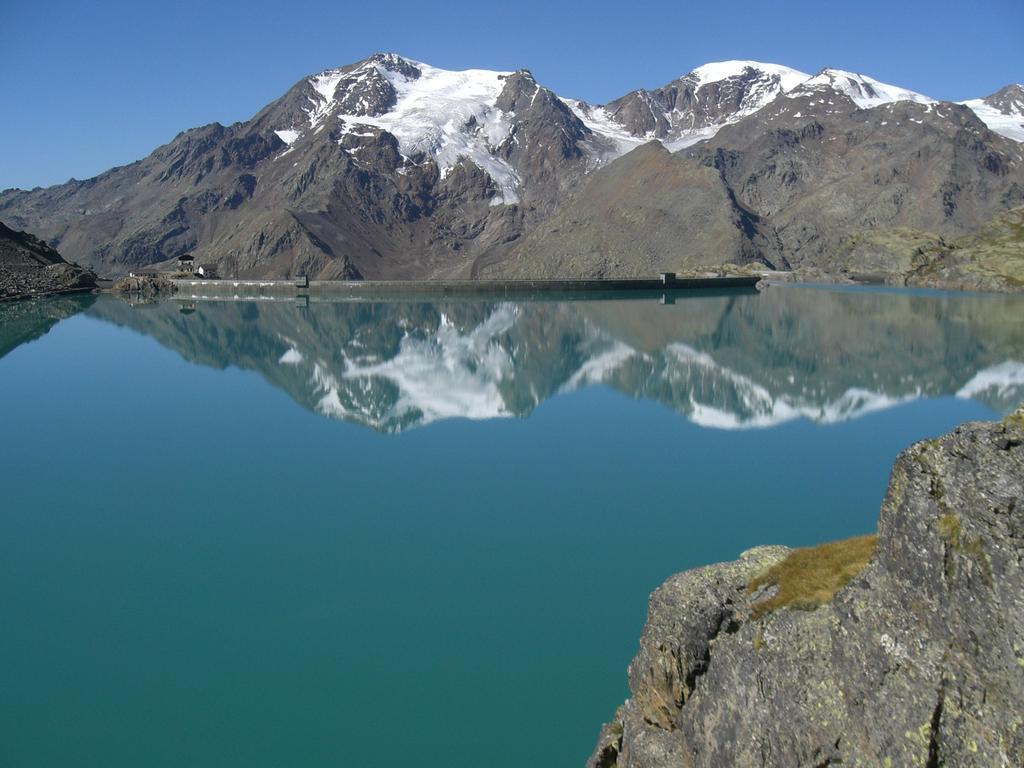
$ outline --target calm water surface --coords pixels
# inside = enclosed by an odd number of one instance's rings
[[[168,302],[136,307],[110,297],[0,305],[0,766],[466,766],[582,766],[600,727],[626,694],[625,669],[636,648],[649,592],[671,573],[766,543],[807,544],[872,530],[894,455],[907,444],[970,419],[992,418],[1024,397],[1024,304],[1020,298],[774,287],[761,294],[622,301],[414,303]]]

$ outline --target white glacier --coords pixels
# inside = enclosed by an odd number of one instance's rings
[[[376,62],[366,62],[361,68],[345,74],[334,71],[322,73],[309,81],[322,100],[310,112],[311,123],[315,124],[331,113],[336,102],[335,90],[344,77],[358,79],[374,70],[389,81],[396,91],[397,101],[391,110],[380,116],[337,114],[336,119],[344,123],[346,132],[358,134],[360,126],[371,126],[387,131],[397,138],[402,155],[410,156],[422,153],[435,159],[443,176],[465,158],[476,164],[494,180],[499,191],[492,203],[514,204],[519,201],[517,190],[521,180],[508,163],[492,153],[509,136],[512,124],[509,116],[494,106],[510,73],[475,69],[460,71],[444,70],[411,60],[403,59],[421,71],[420,77],[411,78]]]
[[[989,105],[982,99],[973,99],[959,103],[971,109],[987,126],[992,131],[1018,142],[1024,142],[1024,105],[1017,105],[1007,114]]]
[[[829,87],[846,95],[860,108],[866,109],[900,101],[909,101],[922,104],[936,104],[936,100],[916,92],[883,83],[865,75],[838,69],[829,68],[799,84],[801,90],[812,90],[823,87]]]

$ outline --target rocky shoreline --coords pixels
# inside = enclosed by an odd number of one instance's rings
[[[170,296],[176,293],[177,289],[174,283],[166,277],[151,275],[145,275],[137,276],[133,275],[116,281],[111,288],[111,292],[150,300]]]
[[[675,274],[679,279],[744,277],[760,277],[763,285],[774,283],[816,283],[850,285],[880,285],[930,288],[944,290],[998,292],[1019,292],[1023,290],[1024,256],[1020,245],[1024,224],[1023,207],[1002,218],[1003,229],[1012,228],[1012,237],[999,230],[987,240],[977,237],[954,244],[927,238],[916,249],[908,271],[854,272],[844,268],[837,271],[808,266],[776,270],[758,262],[717,264],[685,269]],[[101,289],[100,282],[93,272],[65,261],[57,251],[30,233],[11,230],[0,222],[0,301]],[[177,289],[172,281],[161,275],[130,275],[105,286],[114,293],[152,299],[173,294]],[[494,278],[486,274],[464,282],[469,286],[478,281],[483,286]],[[652,279],[657,275],[649,270],[633,277]],[[872,240],[885,239],[886,232],[874,233]],[[898,239],[903,248],[909,236],[903,233]],[[430,285],[431,279],[422,279],[420,283]],[[406,285],[416,285],[418,281],[408,281]]]
[[[1024,239],[1024,206],[1004,216],[982,234],[950,244],[935,237],[903,232],[895,234],[879,231],[866,238],[869,243],[856,246],[874,253],[879,249],[905,252],[913,245],[913,254],[903,271],[870,271],[870,265],[878,259],[865,257],[859,262],[868,265],[864,270],[828,269],[807,265],[786,269],[773,269],[759,262],[710,264],[683,269],[675,274],[681,279],[716,277],[760,277],[765,285],[772,283],[814,283],[856,285],[882,285],[964,291],[1017,292],[1024,290]],[[93,272],[64,260],[56,250],[31,233],[15,231],[0,223],[0,301],[100,289],[100,282]],[[174,294],[175,284],[164,275],[133,275],[105,285],[115,293],[151,299]],[[496,278],[484,273],[464,282],[468,285],[478,281],[483,285]],[[632,279],[655,279],[658,273],[649,269],[639,271]],[[516,279],[544,279],[546,267],[537,267],[540,276],[515,275]],[[430,284],[432,280],[423,278],[419,283]],[[599,279],[611,279],[613,275],[602,275]]]
[[[93,290],[97,287],[96,274],[77,265],[66,262],[57,251],[38,238],[26,232],[15,231],[0,223],[0,301]]]
[[[639,651],[628,669],[630,696],[603,728],[589,764],[590,768],[684,766],[1014,766],[1024,764],[1024,499],[1024,410],[1023,406],[999,423],[968,423],[938,439],[920,442],[902,452],[894,464],[870,559],[834,596],[773,605],[784,587],[774,577],[799,551],[766,546],[743,553],[739,560],[675,574],[652,594]]]

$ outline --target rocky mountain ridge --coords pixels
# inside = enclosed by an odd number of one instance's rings
[[[731,220],[741,233],[705,244],[722,250],[702,261],[755,261],[786,266],[791,240],[780,236],[736,177],[736,155],[750,156],[752,143],[760,136],[763,156],[739,166],[747,175],[775,173],[777,152],[800,145],[801,131],[816,131],[815,122],[835,122],[833,141],[867,123],[872,133],[852,140],[931,146],[947,165],[948,194],[971,200],[978,167],[1006,181],[979,191],[978,215],[962,216],[934,233],[960,235],[1012,206],[1021,193],[1021,146],[992,131],[1014,136],[1022,118],[1017,85],[961,108],[851,73],[827,69],[813,77],[789,68],[755,62],[727,62],[705,65],[657,90],[638,90],[602,106],[561,98],[537,82],[530,72],[446,71],[387,52],[304,79],[249,120],[229,126],[214,124],[186,131],[144,159],[89,179],[43,189],[0,192],[0,217],[35,232],[74,258],[112,276],[191,252],[224,275],[338,278],[420,278],[478,275],[512,257],[523,238],[548,219],[598,170],[652,139],[682,154],[698,177],[705,165],[725,181],[697,207],[695,221],[686,205],[665,208],[684,242],[699,234],[703,218]],[[799,121],[796,141],[765,120],[765,111],[777,108]],[[871,225],[877,216],[839,211],[845,232]],[[878,110],[909,105],[923,110],[898,122]],[[956,141],[978,144],[973,157],[950,157],[949,146]],[[824,194],[813,173],[789,191]],[[909,226],[926,231],[933,218],[906,215]],[[535,276],[556,274],[545,261],[531,266]],[[923,190],[907,187],[901,196],[916,199]],[[983,117],[967,128],[972,108]],[[834,232],[834,220],[814,224]],[[628,230],[641,241],[650,231]],[[871,176],[854,181],[870,189]],[[939,116],[955,127],[941,128]]]
[[[480,260],[480,274],[486,277],[524,277],[545,269],[562,274],[619,275],[684,269],[726,261],[759,263],[775,269],[817,268],[832,274],[855,274],[898,284],[913,284],[939,257],[957,262],[954,271],[964,276],[947,286],[1018,291],[1024,280],[1020,270],[1024,239],[1016,228],[997,225],[1024,203],[1024,156],[1019,143],[994,133],[964,105],[903,100],[863,109],[850,96],[823,82],[811,88],[797,87],[740,121],[721,127],[713,137],[673,154],[657,144],[642,147],[587,176],[559,207],[497,260]],[[976,249],[956,253],[945,244],[972,235]],[[1003,233],[991,242],[984,233],[998,229]]]

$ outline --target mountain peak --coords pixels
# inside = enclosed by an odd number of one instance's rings
[[[1010,84],[984,98],[960,102],[969,108],[994,131],[1019,142],[1024,142],[1024,84]]]
[[[801,71],[780,65],[749,60],[729,60],[720,62],[711,62],[696,68],[682,78],[695,81],[697,89],[707,84],[739,77],[748,77],[759,73],[767,75],[771,78],[778,78],[783,91],[788,91],[807,79],[811,76]]]
[[[377,51],[363,60],[366,62],[375,62],[383,64],[392,64],[399,65],[405,63],[417,64],[418,63],[394,51]]]
[[[308,104],[302,107],[306,119],[276,128],[277,135],[290,147],[304,135],[315,136],[328,121],[337,140],[344,136],[363,137],[368,129],[387,131],[397,139],[399,151],[404,158],[429,157],[436,161],[443,178],[466,158],[491,177],[498,190],[492,204],[518,203],[519,177],[504,158],[497,155],[496,150],[512,133],[513,119],[496,106],[510,73],[478,69],[454,71],[434,67],[391,52],[378,52],[354,65],[326,71],[309,78]],[[528,72],[521,71],[522,76],[534,80]]]
[[[1024,84],[1013,83],[1004,87],[983,99],[985,103],[998,110],[1004,115],[1020,117],[1024,115]]]

